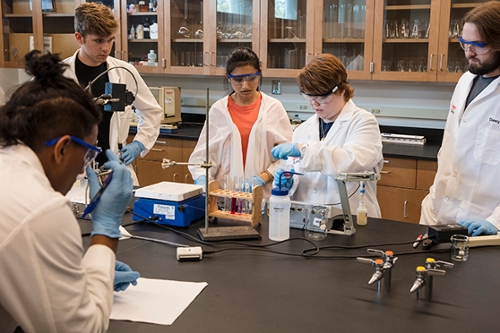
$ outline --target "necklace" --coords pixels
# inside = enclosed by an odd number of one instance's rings
[[[320,117],[319,121],[320,137],[320,141],[323,141],[327,135],[332,126],[334,122],[325,123]]]

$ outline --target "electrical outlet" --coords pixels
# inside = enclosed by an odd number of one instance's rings
[[[180,104],[183,105],[185,105],[185,99],[183,98],[180,99]]]
[[[298,104],[297,107],[298,110],[301,111],[308,111],[309,109],[309,105],[305,104]]]
[[[371,108],[370,110],[372,114],[376,115],[380,115],[382,113],[382,109],[380,108]]]
[[[272,94],[280,95],[281,93],[281,81],[279,80],[272,80]]]

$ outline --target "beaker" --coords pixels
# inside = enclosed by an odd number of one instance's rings
[[[320,208],[314,206],[310,208],[310,209],[307,215],[307,222],[305,227],[304,232],[306,239],[313,241],[321,241],[325,239],[327,235],[327,228],[326,207]]]

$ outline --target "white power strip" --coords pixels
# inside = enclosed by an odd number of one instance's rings
[[[487,235],[481,236],[469,237],[469,247],[490,246],[496,246],[500,245],[500,234],[496,234],[498,235]]]

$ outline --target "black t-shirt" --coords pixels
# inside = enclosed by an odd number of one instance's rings
[[[498,76],[492,77],[477,76],[474,80],[474,81],[466,101],[466,107],[488,86],[491,82],[498,78]]]
[[[110,122],[113,112],[104,111],[103,105],[100,107],[103,117],[101,122],[98,127],[98,139],[97,146],[101,148],[104,151],[96,157],[96,161],[101,165],[108,160],[105,154],[105,150],[110,148],[109,140]],[[107,66],[106,62],[94,67],[88,66],[81,62],[77,55],[75,63],[75,70],[77,78],[81,86],[84,88],[100,74],[107,70]],[[95,97],[101,96],[105,91],[105,83],[110,81],[107,73],[106,73],[93,83],[91,88],[92,94]]]

